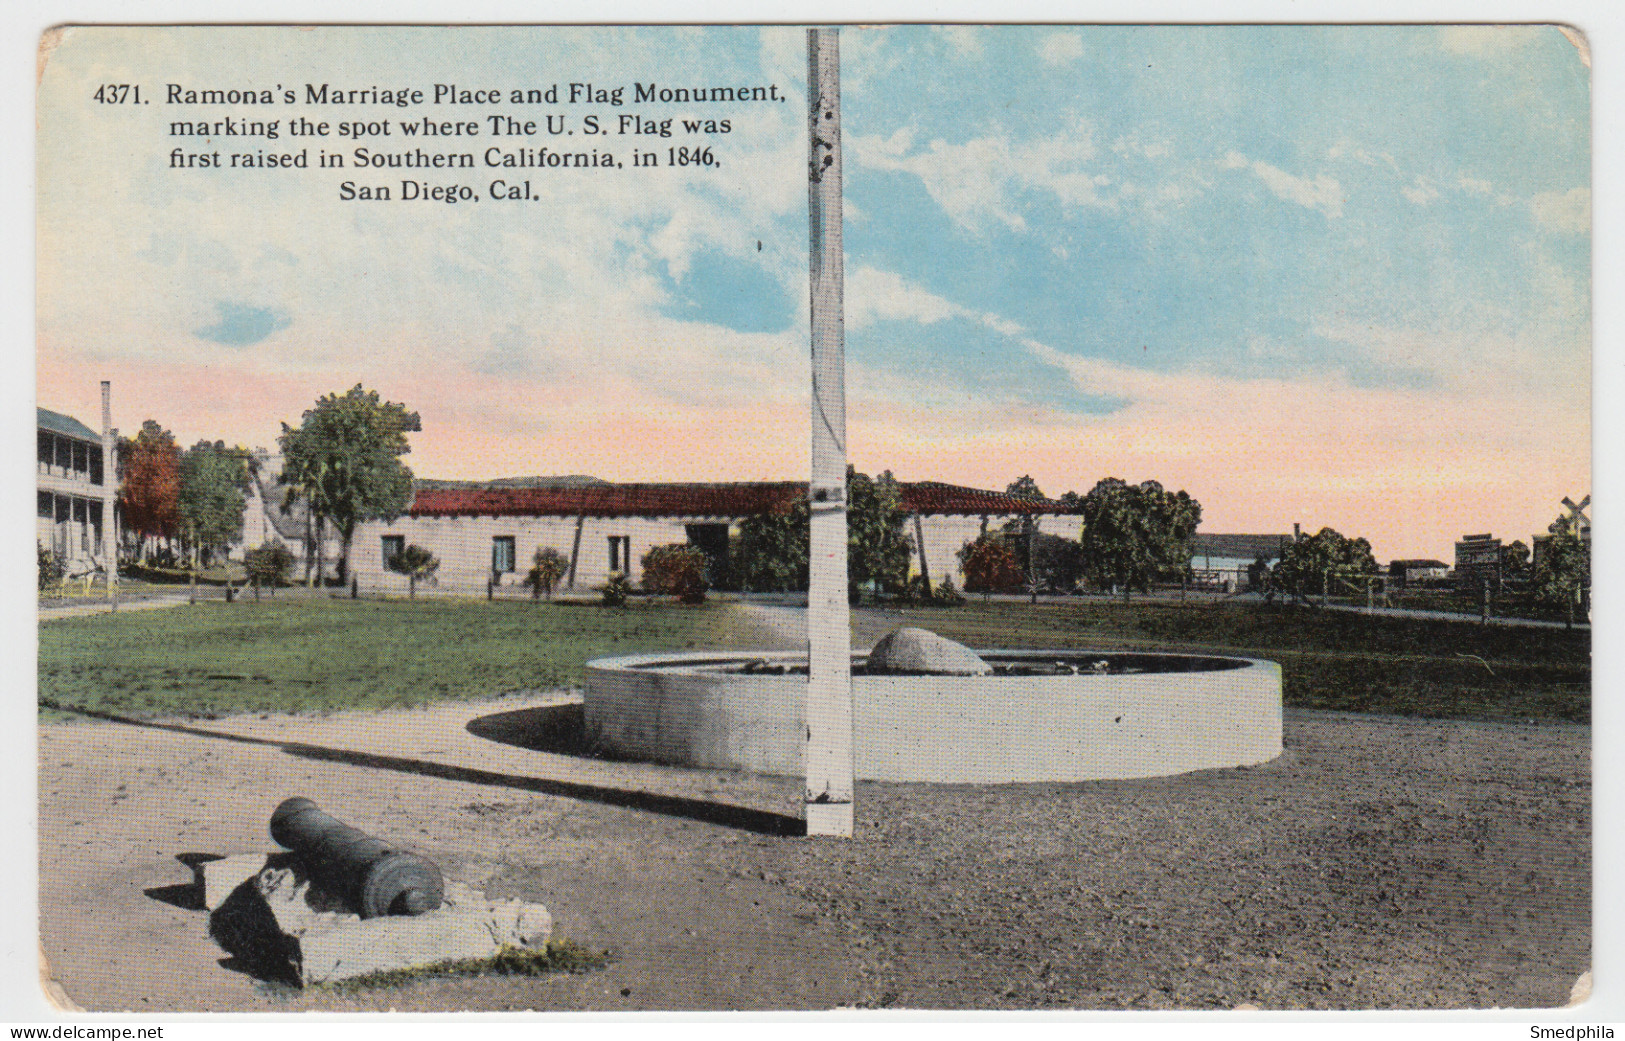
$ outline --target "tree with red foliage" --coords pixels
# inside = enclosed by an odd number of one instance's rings
[[[139,536],[142,563],[147,562],[150,540],[172,538],[178,533],[180,524],[181,452],[171,432],[149,418],[134,439],[120,438],[118,449],[120,504],[123,528]]]
[[[1016,555],[1005,544],[1003,539],[994,535],[982,535],[973,542],[966,543],[958,553],[964,575],[966,592],[982,592],[984,596],[996,592],[1012,592],[1018,590],[1023,582]]]

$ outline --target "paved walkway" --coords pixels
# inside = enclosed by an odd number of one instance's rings
[[[107,613],[111,612],[111,605],[105,600],[38,608],[38,620],[42,621]],[[121,601],[118,606],[119,611],[147,610],[185,605],[189,602],[187,595],[172,595],[129,601]]]
[[[796,648],[805,643],[805,603],[762,602],[753,598],[739,601],[741,608],[786,639],[794,637]],[[1477,614],[1404,608],[1378,607],[1369,608],[1356,604],[1327,604],[1324,609],[1391,617],[1452,621],[1477,624],[1481,620]],[[1169,594],[1135,595],[1128,605],[1188,603],[1192,605],[1226,602],[1262,604],[1262,597],[1256,594],[1225,595],[1193,591],[1187,599],[1176,593]],[[1042,605],[1123,604],[1121,597],[1095,594],[1082,596],[1040,595],[1035,602]],[[1566,629],[1565,622],[1523,618],[1490,616],[1489,625],[1527,628]],[[1033,602],[1028,595],[996,594],[985,599],[1000,603],[1025,604]],[[854,609],[854,645],[862,632],[867,609]],[[1571,627],[1576,630],[1590,630],[1590,624],[1577,622]],[[1312,608],[1321,609],[1322,605],[1315,603]],[[974,600],[984,599],[973,595]]]
[[[1463,613],[1401,608],[1375,607],[1369,608],[1358,605],[1328,604],[1325,609],[1381,616],[1462,622],[1478,624],[1481,620],[1480,615]],[[1500,626],[1530,628],[1561,629],[1570,628],[1564,622],[1534,619],[1490,616],[1487,624]],[[1590,630],[1590,624],[1577,622],[1571,627],[1576,630]]]

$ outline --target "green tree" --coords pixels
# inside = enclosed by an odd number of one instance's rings
[[[1530,567],[1530,548],[1520,540],[1515,541],[1502,547],[1500,572],[1503,580],[1521,580],[1529,577]]]
[[[1078,540],[1045,533],[1039,530],[1038,515],[1026,514],[1005,522],[1001,528],[1006,537],[1006,547],[1014,553],[1024,583],[1029,583],[1038,591],[1065,592],[1073,590],[1083,575],[1081,548]],[[1007,486],[1005,493],[1043,500],[1045,496],[1032,477],[1024,475]],[[1061,511],[1076,511],[1081,508],[1082,499],[1074,492],[1068,492],[1058,501]]]
[[[1039,590],[1057,593],[1065,593],[1074,591],[1084,574],[1081,543],[1077,540],[1037,531],[1033,537],[1031,552],[1034,558],[1031,576]],[[1028,574],[1024,559],[1019,559],[1024,575]],[[1021,557],[1025,557],[1026,549],[1024,545]]]
[[[533,564],[527,575],[524,584],[533,590],[533,598],[544,593],[550,600],[557,582],[567,571],[568,566],[566,558],[554,547],[547,546],[538,548],[533,557]]]
[[[1036,517],[1030,514],[1023,514],[1005,522],[1000,528],[1006,536],[1006,547],[1015,554],[1019,571],[1029,583],[1037,584],[1035,543],[1038,533],[1038,523]],[[1006,494],[1038,499],[1044,499],[1042,491],[1030,475],[1024,475],[1008,485],[1005,490]]]
[[[904,589],[912,545],[904,530],[907,515],[901,506],[901,488],[888,470],[873,479],[849,467],[847,505],[848,545],[848,577],[853,589],[870,581],[889,593]],[[799,496],[785,513],[748,517],[741,522],[733,563],[742,589],[755,592],[805,591],[809,584],[810,513],[806,496]]]
[[[809,505],[805,496],[798,496],[786,513],[749,516],[740,522],[736,549],[731,555],[741,588],[753,592],[784,592],[807,590],[809,582]]]
[[[1588,615],[1588,592],[1591,582],[1590,541],[1576,531],[1571,516],[1562,515],[1548,527],[1550,537],[1544,542],[1533,572],[1533,591],[1538,602],[1552,609],[1568,612],[1568,617],[1573,618],[1575,614]]]
[[[421,430],[420,416],[398,403],[383,401],[376,391],[366,391],[359,384],[343,395],[329,393],[303,414],[302,424],[295,429],[285,424],[279,442],[285,459],[280,481],[290,487],[290,499],[303,499],[317,518],[333,525],[341,540],[341,576],[348,575],[352,537],[358,523],[376,519],[392,520],[405,510],[412,495],[413,475],[400,458],[411,450],[405,433]]]
[[[1175,577],[1188,571],[1191,554],[1191,542],[1201,519],[1201,505],[1184,491],[1168,492],[1155,480],[1132,486],[1115,477],[1099,481],[1082,500],[1081,566],[1085,574],[1101,588],[1121,587],[1126,600],[1132,587],[1147,591],[1155,579]]]
[[[1272,582],[1297,598],[1327,592],[1327,578],[1347,577],[1376,574],[1378,570],[1369,542],[1363,538],[1349,539],[1328,526],[1313,535],[1299,538],[1285,545],[1280,559],[1271,570]]]
[[[1024,475],[1009,484],[1005,490],[1007,494],[1035,498],[1045,498],[1035,479],[1028,475]]]
[[[181,452],[171,432],[149,418],[134,439],[120,438],[117,448],[119,468],[119,502],[122,526],[139,537],[141,562],[148,561],[151,540],[174,538],[179,532],[181,524],[179,505]]]
[[[195,552],[205,555],[224,550],[241,535],[249,476],[247,452],[241,449],[228,449],[223,442],[199,441],[181,458],[178,503],[182,530]]]
[[[419,580],[431,577],[439,568],[440,562],[429,550],[414,543],[404,547],[401,552],[393,555],[386,563],[389,569],[408,576],[409,582],[409,598],[415,599],[415,589]]]
[[[912,544],[903,530],[907,516],[902,507],[901,488],[888,469],[873,479],[849,467],[847,477],[848,579],[854,591],[864,584],[873,583],[878,590],[889,593],[901,592],[906,583]]]
[[[273,540],[244,554],[244,566],[250,580],[256,584],[269,586],[274,591],[277,585],[285,580],[286,574],[293,561],[292,554],[280,540]]]

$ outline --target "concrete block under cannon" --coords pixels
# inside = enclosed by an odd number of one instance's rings
[[[329,815],[307,798],[293,797],[282,802],[273,813],[269,831],[273,840],[297,853],[315,880],[330,892],[346,900],[363,919],[391,915],[420,915],[440,907],[444,897],[444,883],[439,867],[419,856],[400,850]]]

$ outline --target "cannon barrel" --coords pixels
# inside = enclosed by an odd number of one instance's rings
[[[440,907],[445,890],[440,870],[433,863],[413,854],[392,848],[389,844],[348,825],[318,808],[312,800],[296,797],[281,802],[271,817],[270,834],[276,842],[296,852],[323,887],[347,900],[364,919],[392,914],[417,915]]]

